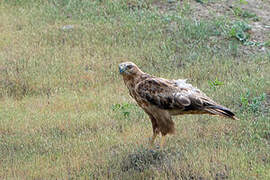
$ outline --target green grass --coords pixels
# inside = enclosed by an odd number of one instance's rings
[[[236,16],[239,16],[245,18],[253,18],[255,20],[257,19],[258,21],[258,18],[256,14],[248,11],[246,10],[244,10],[238,7],[233,7],[233,11]]]
[[[258,53],[246,55],[241,50],[242,44],[231,37],[232,22],[226,16],[196,21],[192,18],[189,1],[184,1],[181,6],[170,10],[171,3],[163,2],[165,10],[159,9],[155,0],[143,1],[136,0],[94,1],[65,0],[59,1],[51,0],[45,1],[17,0],[0,2],[0,154],[0,178],[5,179],[58,179],[77,178],[120,179],[174,179],[216,179],[270,179],[269,133],[270,129],[269,109],[270,93],[270,68],[269,53]],[[164,150],[148,149],[148,141],[152,134],[151,124],[147,116],[132,100],[118,72],[118,63],[129,60],[135,62],[144,71],[154,75],[172,79],[185,78],[218,102],[234,110],[240,120],[234,121],[216,117],[204,116],[184,116],[173,118],[177,125],[177,134],[168,138]],[[66,25],[72,25],[74,29],[66,30],[61,28]]]

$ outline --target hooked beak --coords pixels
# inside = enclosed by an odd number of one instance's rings
[[[121,65],[119,65],[119,73],[122,74],[124,73],[126,69],[125,66]]]

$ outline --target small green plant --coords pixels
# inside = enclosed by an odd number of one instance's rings
[[[266,98],[266,94],[264,93],[263,93],[260,95],[255,97],[251,97],[251,94],[249,89],[248,91],[240,96],[241,106],[241,110],[244,111],[255,113],[257,113],[261,111],[261,107],[263,102]]]
[[[205,3],[201,0],[194,0],[199,3],[203,4]]]
[[[246,46],[256,46],[260,47],[263,46],[267,46],[267,42],[258,42],[250,41],[249,38],[250,36],[248,32],[251,28],[248,24],[242,21],[235,21],[233,24],[231,29],[229,33],[230,35],[230,37],[235,38],[241,42]]]
[[[266,43],[262,42],[261,42],[247,41],[243,43],[244,45],[249,46],[256,46],[261,47],[262,46],[266,46]]]
[[[247,18],[254,18],[258,16],[254,13],[250,12],[246,10],[241,9],[243,8],[238,7],[234,7],[232,8],[235,15],[240,17]]]
[[[252,29],[251,28],[247,23],[246,23],[242,21],[235,21],[232,26],[232,27],[230,31],[230,36],[235,38],[242,42],[246,42],[248,40],[249,36],[248,32],[247,34],[246,32]]]
[[[270,47],[270,40],[266,41],[264,45],[267,47]]]
[[[247,0],[239,0],[239,4],[248,4]]]
[[[131,113],[131,111],[134,107],[136,105],[127,103],[119,104],[118,103],[113,105],[112,106],[112,110],[116,112],[120,112],[124,117],[129,117]]]
[[[209,87],[215,90],[216,90],[217,86],[223,85],[224,84],[221,80],[220,82],[217,78],[213,81],[208,80],[210,81],[208,81]]]

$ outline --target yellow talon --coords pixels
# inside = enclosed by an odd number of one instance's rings
[[[165,142],[165,136],[163,136],[161,137],[160,148],[163,148],[163,146]]]
[[[154,144],[154,142],[158,134],[156,133],[154,133],[150,142],[150,145],[153,146]]]

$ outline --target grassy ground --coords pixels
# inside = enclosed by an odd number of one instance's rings
[[[230,12],[208,16],[198,16],[198,8],[208,8],[225,2],[221,0],[188,1],[128,0],[101,1],[73,0],[50,0],[44,1],[24,0],[0,1],[0,160],[0,179],[61,179],[86,177],[102,179],[270,179],[270,110],[270,34],[269,29],[262,32],[260,38],[256,42],[256,32],[252,32],[254,22],[263,22],[259,15],[254,21],[254,15],[243,15],[242,5],[253,7],[253,1],[237,1]],[[169,137],[163,150],[148,148],[148,138],[152,135],[151,124],[148,118],[129,96],[127,90],[118,74],[118,63],[128,60],[134,62],[146,72],[167,78],[188,78],[190,82],[202,90],[216,101],[234,110],[240,120],[234,121],[216,117],[202,116],[183,116],[174,118],[177,125],[177,134]],[[263,1],[265,8],[269,7],[269,2]],[[72,25],[71,29],[62,27]]]

